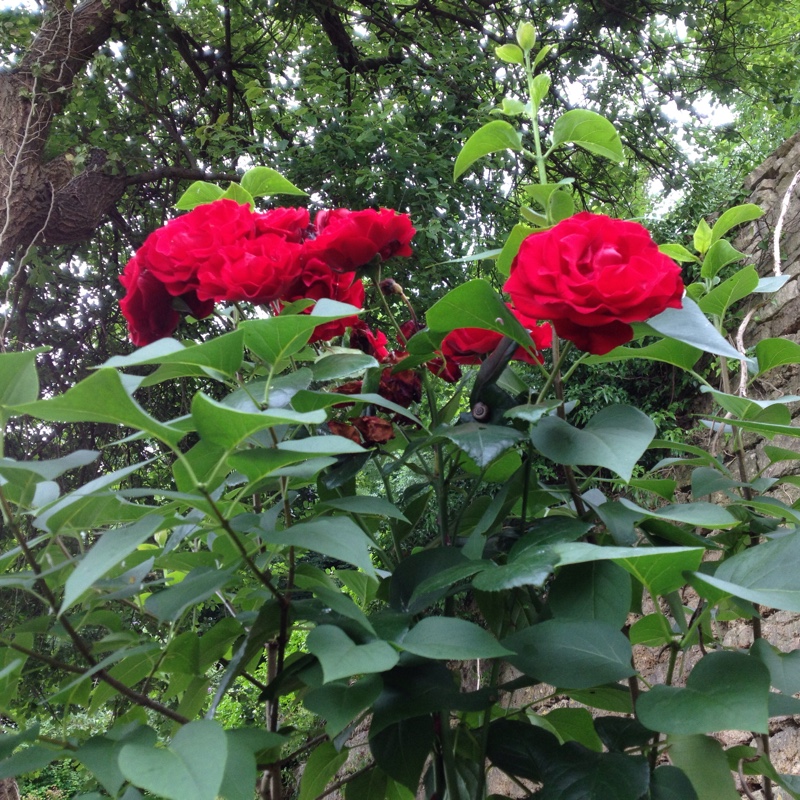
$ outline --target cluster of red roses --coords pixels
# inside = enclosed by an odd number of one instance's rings
[[[361,307],[364,301],[364,288],[355,271],[379,257],[383,259],[411,255],[410,241],[415,232],[408,216],[388,209],[356,211],[342,209],[317,213],[312,225],[306,208],[280,208],[260,213],[229,199],[201,205],[154,231],[128,263],[120,280],[128,292],[120,304],[134,345],[141,346],[172,334],[179,323],[181,310],[201,319],[209,315],[218,301],[245,301],[258,304],[329,298]],[[355,321],[355,317],[319,326],[314,333],[314,340],[327,340],[341,334]]]
[[[121,304],[134,344],[143,345],[174,332],[182,311],[205,318],[218,300],[284,304],[298,300],[330,298],[363,308],[365,293],[356,271],[376,259],[411,255],[410,241],[415,232],[408,216],[388,209],[356,211],[342,209],[317,213],[312,224],[306,208],[280,208],[260,214],[229,199],[200,206],[152,233],[127,265],[121,279],[128,292]],[[511,298],[510,310],[530,333],[534,349],[517,348],[511,358],[529,362],[542,361],[540,351],[552,345],[552,331],[592,354],[603,354],[633,338],[632,322],[644,321],[669,308],[680,308],[684,289],[678,265],[660,251],[645,228],[638,224],[583,211],[545,231],[533,233],[523,241],[504,288]],[[413,319],[401,326],[398,349],[390,351],[386,335],[353,316],[316,327],[311,341],[329,340],[350,330],[349,345],[375,357],[384,366],[378,393],[405,408],[421,399],[421,378],[415,370],[394,371],[394,366],[406,357],[405,344],[422,327]],[[426,365],[436,375],[450,382],[460,379],[460,365],[479,363],[501,343],[500,333],[466,327],[450,332],[441,343],[439,354]],[[360,417],[354,427],[340,422],[337,432],[372,443],[383,442],[393,435],[390,422],[377,417]],[[343,395],[361,392],[360,380],[337,388]]]

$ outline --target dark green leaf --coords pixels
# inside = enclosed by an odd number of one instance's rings
[[[358,646],[344,631],[332,625],[319,625],[307,636],[307,646],[310,652],[319,659],[326,683],[355,675],[387,672],[398,662],[399,653],[385,641],[377,640]]]
[[[461,619],[446,617],[427,617],[418,622],[397,644],[407,651],[425,658],[453,661],[464,661],[474,659],[504,657],[512,652],[499,644],[491,634],[474,623]]]
[[[313,750],[306,762],[301,779],[298,800],[313,800],[323,793],[329,781],[337,772],[347,759],[349,751],[345,750],[338,752],[332,742],[326,741]]]
[[[697,734],[732,729],[768,732],[768,699],[770,679],[768,669],[760,662],[741,653],[711,652],[701,659],[690,674],[685,687],[658,685],[640,696],[636,703],[637,715],[642,723],[653,730],[674,734]]]
[[[352,683],[340,682],[333,683],[311,690],[304,699],[304,704],[309,710],[326,720],[325,730],[329,736],[334,737],[358,717],[361,712],[373,704],[381,692],[382,682],[378,675],[372,674]]]

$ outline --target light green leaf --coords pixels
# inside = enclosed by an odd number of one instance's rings
[[[800,345],[788,339],[782,338],[767,338],[758,342],[755,349],[759,370],[759,375],[763,374],[776,367],[788,364],[795,364],[800,363]]]
[[[63,613],[79,599],[96,581],[121,562],[159,529],[163,521],[161,516],[149,515],[134,524],[107,531],[91,547],[67,580],[59,615]]]
[[[361,374],[367,369],[380,366],[378,361],[371,356],[362,353],[358,354],[352,353],[338,353],[324,356],[310,366],[314,380],[323,382],[341,379]]]
[[[453,180],[457,179],[476,161],[480,158],[491,153],[506,150],[519,151],[523,150],[521,134],[510,123],[500,120],[496,120],[486,124],[469,137],[458,156],[454,168]]]
[[[2,440],[2,429],[9,418],[6,408],[14,405],[31,403],[38,397],[39,389],[39,383],[36,368],[36,357],[44,348],[20,352],[0,353],[0,444]]]
[[[168,748],[159,748],[138,743],[124,744],[119,755],[119,766],[123,774],[131,783],[168,800],[216,800],[223,778],[228,751],[228,743],[224,732],[217,722],[209,720],[189,722],[178,731]]]
[[[186,191],[181,196],[175,204],[175,208],[185,211],[189,211],[199,205],[210,203],[223,197],[224,192],[220,187],[215,184],[203,181],[196,181],[190,185]]]
[[[600,466],[611,470],[627,481],[631,478],[633,470],[637,462],[655,436],[656,428],[648,416],[631,406],[619,405],[605,408],[596,414],[583,429],[577,429],[558,417],[552,416],[543,418],[531,431],[531,439],[535,447],[546,457],[560,464],[574,464]]]
[[[514,44],[504,44],[495,48],[495,53],[499,59],[507,63],[520,64],[524,64],[524,54],[520,47]]]
[[[732,276],[717,286],[697,302],[703,313],[723,318],[730,306],[751,294],[757,285],[759,278],[754,266],[750,265],[738,271]]]
[[[425,617],[396,643],[405,650],[421,657],[442,660],[463,661],[482,658],[494,658],[506,656],[512,652],[501,645],[492,634],[469,621],[450,617]]]
[[[757,205],[753,204],[742,204],[729,209],[722,214],[714,225],[711,232],[711,242],[712,244],[718,240],[730,230],[735,227],[746,222],[760,218],[764,213],[762,209]]]
[[[671,258],[675,261],[684,263],[689,262],[697,262],[699,259],[686,248],[682,245],[673,243],[671,244],[664,244],[659,246],[659,251]]]
[[[174,445],[183,438],[185,432],[161,423],[146,413],[130,394],[138,386],[141,378],[125,379],[114,369],[103,368],[81,381],[62,395],[49,399],[17,405],[13,410],[18,413],[28,414],[39,419],[58,422],[102,422],[121,425],[140,430],[162,441]]]
[[[169,365],[202,369],[190,369],[183,371],[171,371],[168,377],[179,377],[185,375],[199,375],[206,374],[205,369],[213,370],[231,378],[241,366],[243,352],[244,332],[240,330],[212,338],[202,344],[185,346],[173,339],[161,339],[137,350],[126,356],[116,356],[108,359],[101,367],[123,368],[148,364]],[[156,381],[149,380],[148,385]]]
[[[742,653],[716,651],[704,656],[693,669],[684,687],[658,685],[640,695],[636,703],[637,718],[648,728],[665,733],[684,735],[706,733],[729,729],[748,730],[766,733],[768,729],[768,699],[770,683],[769,671],[761,662]]]
[[[247,191],[252,197],[267,196],[282,194],[286,195],[307,196],[307,193],[301,190],[273,169],[267,167],[259,166],[246,170],[241,179],[241,187]]]
[[[710,247],[712,242],[711,235],[711,229],[708,225],[705,219],[701,219],[697,227],[693,236],[693,243],[695,248],[699,253],[704,254]]]
[[[228,187],[224,192],[222,196],[223,199],[230,199],[242,205],[248,205],[252,211],[254,209],[255,205],[253,197],[249,192],[237,183],[231,182]]]
[[[595,112],[583,109],[573,109],[560,116],[554,123],[552,141],[554,147],[566,143],[573,143],[591,152],[615,162],[620,163],[625,160],[620,138],[613,124],[604,117]]]
[[[685,370],[692,370],[702,355],[702,350],[691,345],[668,338],[663,338],[651,344],[641,347],[618,346],[608,353],[600,356],[593,355],[584,359],[585,364],[594,364],[633,359],[639,359],[656,361],[671,364]]]
[[[522,241],[537,229],[524,224],[518,224],[513,227],[511,232],[505,242],[497,260],[497,269],[502,275],[507,276],[510,274],[511,266],[519,250]]]
[[[547,95],[550,89],[551,83],[551,77],[544,73],[534,77],[531,86],[531,101],[535,109],[538,109],[542,101]]]
[[[319,659],[326,683],[357,675],[386,672],[394,667],[399,659],[399,654],[387,641],[375,640],[363,645],[358,645],[352,641],[346,633],[339,628],[332,625],[320,625],[313,629],[308,635],[306,644],[310,652]]]
[[[313,411],[306,413],[297,412],[292,409],[268,409],[259,413],[250,413],[234,409],[208,397],[202,393],[197,393],[192,401],[192,417],[199,435],[206,441],[224,448],[231,449],[246,438],[259,431],[280,425],[318,425],[323,423],[327,417],[324,411]]]
[[[708,279],[716,277],[720,270],[731,263],[745,257],[745,254],[737,250],[726,240],[718,240],[710,246],[705,256],[701,269],[701,277]]]

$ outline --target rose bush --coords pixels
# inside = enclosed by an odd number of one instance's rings
[[[569,340],[582,350],[601,355],[630,340],[634,334],[630,323],[644,321],[669,308],[680,308],[684,289],[678,264],[661,252],[646,229],[637,223],[610,218],[604,215],[582,212],[561,222],[549,230],[533,233],[523,240],[504,288],[510,295],[516,309],[528,316],[552,321],[559,336]]]

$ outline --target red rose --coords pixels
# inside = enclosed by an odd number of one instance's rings
[[[173,306],[182,304],[197,318],[202,318],[209,315],[213,309],[213,302],[200,302],[194,291],[187,292],[176,298],[169,293],[164,285],[149,271],[143,265],[138,257],[134,256],[129,261],[119,279],[128,292],[119,305],[128,324],[130,338],[134,345],[143,346],[157,340],[172,335],[180,320],[180,312]]]
[[[199,285],[197,292],[199,297],[215,300],[246,301],[257,304],[264,304],[281,297],[301,272],[301,244],[291,242],[274,233],[265,233],[254,239],[243,239],[239,242],[220,248],[215,258],[201,264],[198,271]]]
[[[389,356],[389,352],[386,346],[388,342],[386,335],[382,331],[372,332],[364,321],[359,320],[352,327],[350,335],[350,347],[360,350],[366,354],[374,357],[377,361],[382,362],[386,361]]]
[[[302,243],[305,237],[310,224],[309,211],[305,208],[282,207],[255,214],[256,236],[268,233],[279,235],[289,242]]]
[[[363,307],[365,295],[363,284],[360,280],[355,280],[355,272],[341,273],[334,273],[323,261],[313,258],[305,264],[299,275],[280,299],[286,303],[304,299],[318,300],[325,298],[349,304],[359,308]],[[347,328],[357,323],[358,319],[355,315],[318,326],[314,330],[311,341],[327,341],[344,333]]]
[[[385,419],[374,415],[372,416],[364,416],[351,419],[353,426],[360,432],[364,439],[365,444],[369,445],[376,444],[383,444],[395,437],[394,429],[392,423]]]
[[[200,284],[198,273],[201,266],[210,271],[220,265],[220,254],[223,248],[240,243],[243,239],[252,238],[255,233],[255,216],[248,205],[241,205],[232,200],[224,199],[198,206],[188,213],[169,221],[166,225],[150,234],[137,254],[151,273],[164,285],[170,294],[176,296],[198,288]]]
[[[441,343],[441,351],[444,358],[463,365],[480,363],[484,357],[496,349],[503,337],[501,333],[477,328],[463,328],[450,331]],[[514,309],[509,309],[529,332],[537,351],[552,346],[552,328],[548,325],[540,325],[537,321],[526,318]],[[512,355],[512,359],[532,363],[542,363],[542,356],[533,356],[520,345]]]
[[[330,211],[322,211],[315,217],[316,238],[306,244],[309,255],[322,260],[335,272],[351,272],[371,262],[377,254],[384,261],[395,255],[408,256],[412,253],[409,243],[415,232],[408,216],[389,209],[355,211],[339,209]]]
[[[528,317],[552,321],[559,336],[571,340],[582,350],[601,355],[630,340],[634,334],[629,323],[647,320],[668,308],[680,308],[684,289],[678,265],[659,251],[646,229],[637,223],[624,221],[583,211],[546,231],[532,234],[524,240],[511,268],[511,275],[504,288],[511,296],[515,308]]]
[[[422,382],[419,374],[413,370],[403,370],[393,373],[391,367],[382,370],[378,391],[381,396],[390,401],[407,408],[413,403],[420,401],[422,394]]]

